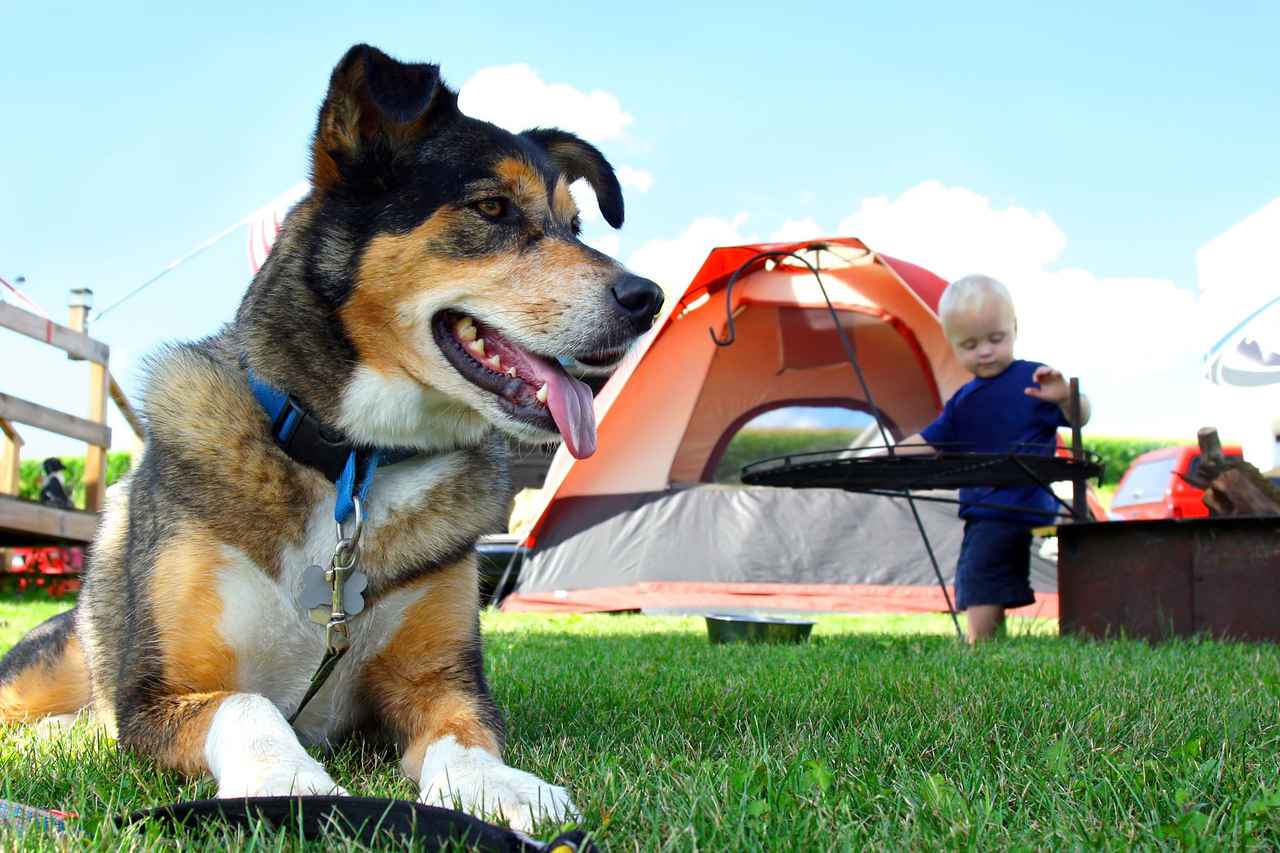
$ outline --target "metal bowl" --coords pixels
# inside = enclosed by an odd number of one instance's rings
[[[710,643],[744,642],[753,643],[802,643],[807,641],[814,623],[810,622],[763,616],[743,615],[709,614],[705,617]]]

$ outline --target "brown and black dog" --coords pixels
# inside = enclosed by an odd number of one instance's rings
[[[221,797],[340,791],[303,745],[328,744],[354,730],[379,729],[400,744],[403,770],[425,801],[503,815],[516,826],[574,813],[567,792],[502,762],[503,726],[482,674],[475,541],[481,533],[502,528],[509,494],[502,432],[533,443],[563,439],[577,457],[595,450],[591,393],[561,363],[607,372],[651,324],[662,303],[660,288],[581,243],[570,182],[586,178],[608,223],[621,226],[624,205],[615,173],[599,151],[570,133],[545,128],[514,134],[462,115],[434,65],[400,63],[368,45],[350,49],[333,72],[312,145],[311,192],[294,210],[231,323],[211,339],[169,348],[150,359],[145,399],[148,444],[140,466],[108,502],[77,608],[36,628],[0,661],[0,721],[32,720],[91,708],[122,743],[184,773],[214,775]],[[335,547],[336,470],[324,470],[289,449],[249,379],[291,397],[290,412],[314,424],[313,442],[360,451],[394,447],[394,463],[376,467],[365,501],[358,567],[367,577],[366,606],[349,622],[350,649],[291,726],[326,648],[325,631],[301,600],[307,566],[328,564]]]

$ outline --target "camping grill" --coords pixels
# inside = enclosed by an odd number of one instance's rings
[[[748,464],[742,471],[742,482],[749,485],[800,488],[833,488],[853,492],[905,497],[910,490],[955,489],[969,487],[1009,487],[1035,485],[1048,489],[1048,484],[1058,481],[1080,482],[1091,477],[1101,477],[1104,469],[1096,454],[1089,453],[1073,458],[1027,453],[1002,454],[943,452],[935,454],[880,456],[864,456],[868,449],[840,449],[783,455]],[[946,498],[915,496],[919,499],[959,502]],[[1069,514],[1072,507],[1062,504]]]
[[[717,348],[731,346],[736,338],[732,293],[735,283],[747,270],[792,259],[811,272],[822,294],[845,355],[856,376],[881,437],[887,457],[862,457],[849,450],[822,451],[771,458],[744,466],[742,483],[797,488],[826,487],[906,499],[960,640],[964,635],[928,536],[915,504],[916,499],[958,503],[953,499],[912,494],[914,489],[944,489],[1034,484],[1053,494],[1050,482],[1069,479],[1074,485],[1072,506],[1053,496],[1067,512],[1058,514],[1077,520],[1089,519],[1085,493],[1086,478],[1103,473],[1097,456],[1084,452],[1081,435],[1081,415],[1078,379],[1070,379],[1070,418],[1072,441],[1070,458],[1056,457],[1056,448],[1044,448],[1041,453],[949,453],[899,455],[890,441],[883,417],[860,365],[855,344],[839,321],[817,265],[820,251],[830,251],[830,244],[816,241],[805,248],[813,253],[814,264],[793,251],[778,249],[761,251],[741,264],[729,278],[725,288],[726,334],[722,339],[712,328],[707,331]],[[1000,509],[1021,509],[987,502],[983,506]]]

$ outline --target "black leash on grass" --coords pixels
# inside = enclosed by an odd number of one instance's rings
[[[754,264],[764,260],[790,258],[800,262],[812,273],[820,289],[845,353],[854,370],[881,436],[882,442],[891,458],[896,455],[883,423],[882,413],[875,401],[857,357],[856,347],[846,334],[827,292],[819,270],[798,254],[790,251],[765,251],[756,254],[741,264],[729,278],[726,288],[725,300],[727,323],[725,339],[718,338],[713,329],[707,329],[717,347],[727,347],[734,343],[736,336],[732,302],[732,290],[739,277]],[[957,614],[941,573],[937,559],[910,490],[903,491],[929,558],[934,573],[947,605],[948,611],[959,639],[964,642],[964,633],[959,624]],[[805,247],[815,253],[830,249],[829,244],[818,242]]]
[[[483,853],[598,853],[598,849],[584,830],[566,832],[545,843],[457,811],[403,800],[330,796],[303,797],[258,797],[183,802],[139,811],[114,819],[119,828],[139,823],[171,829],[190,827],[212,821],[251,831],[261,824],[296,834],[306,839],[329,842],[356,841],[365,844],[396,842],[416,851],[456,850],[460,846]]]

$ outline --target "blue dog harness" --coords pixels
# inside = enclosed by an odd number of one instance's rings
[[[327,569],[317,564],[305,568],[298,600],[313,621],[325,626],[325,653],[307,691],[288,721],[292,724],[310,700],[314,697],[350,646],[348,621],[365,608],[363,595],[368,577],[357,569],[359,542],[364,520],[363,507],[378,468],[408,459],[421,451],[410,448],[380,448],[356,445],[338,432],[323,425],[293,397],[258,379],[251,370],[246,369],[249,386],[270,420],[270,432],[274,441],[291,459],[323,473],[336,487],[334,517],[337,527],[337,543]],[[354,514],[354,524],[349,536],[342,525]]]

